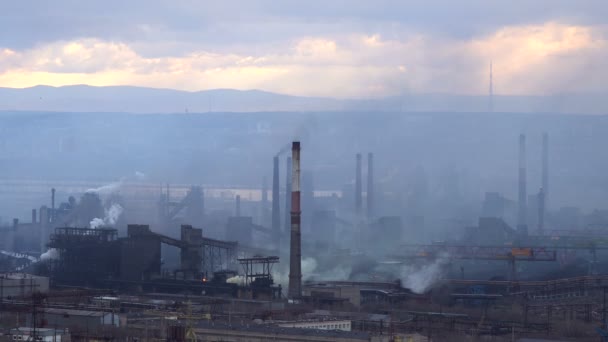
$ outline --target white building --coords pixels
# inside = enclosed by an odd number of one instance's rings
[[[49,291],[49,278],[22,273],[4,273],[0,275],[0,298],[6,299],[10,297],[26,297],[31,295],[32,293],[37,292],[45,293]]]
[[[10,329],[10,336],[13,341],[40,341],[57,342],[61,342],[64,335],[68,341],[69,340],[67,331],[44,328],[37,328],[35,331],[35,335],[33,328],[25,327]]]
[[[332,330],[351,331],[351,320],[315,320],[313,321],[303,321],[287,322],[278,324],[279,327],[296,328],[314,329],[323,330]]]

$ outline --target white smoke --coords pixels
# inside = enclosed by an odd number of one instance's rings
[[[227,283],[237,284],[240,285],[244,285],[245,283],[245,277],[240,275],[236,275],[236,276],[231,277],[226,280]]]
[[[308,257],[306,257],[301,260],[301,267],[302,275],[305,277],[314,273],[317,267],[317,262],[314,258]]]
[[[442,278],[444,271],[444,267],[449,261],[448,255],[443,255],[429,264],[420,266],[406,265],[402,266],[401,271],[401,277],[402,286],[409,289],[415,293],[420,294],[424,293],[440,280]]]
[[[315,258],[309,257],[304,257],[301,261],[301,266],[302,276],[304,281],[312,280],[317,281],[332,281],[349,279],[351,272],[351,267],[337,267],[330,270],[319,272],[318,269],[318,263]],[[285,269],[281,270],[273,270],[272,276],[275,284],[280,284],[282,287],[287,288],[289,281],[288,275],[289,271]]]
[[[104,220],[108,225],[115,225],[118,220],[119,216],[121,215],[124,210],[119,204],[115,203],[113,204],[112,204],[110,208],[105,211],[106,216]]]
[[[99,218],[94,218],[90,223],[90,228],[95,229],[104,226],[112,226],[116,224],[120,216],[124,210],[119,204],[115,203],[105,210],[105,216],[103,219]]]
[[[112,183],[98,187],[99,188],[91,188],[86,190],[85,192],[88,193],[94,193],[100,195],[107,195],[112,194],[118,192],[118,191],[122,185],[122,179],[121,181]]]
[[[40,260],[43,261],[54,260],[59,259],[59,253],[57,249],[52,248],[50,249],[49,249],[44,253],[40,256]]]
[[[137,181],[142,181],[146,179],[146,175],[142,172],[138,171],[135,171],[134,176]]]

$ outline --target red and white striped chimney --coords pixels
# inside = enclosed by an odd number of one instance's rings
[[[292,144],[292,182],[291,205],[291,229],[290,252],[290,260],[289,283],[288,294],[289,298],[300,298],[302,293],[301,288],[302,275],[301,270],[301,218],[300,195],[300,142],[295,140]]]

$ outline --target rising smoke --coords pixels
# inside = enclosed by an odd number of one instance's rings
[[[105,216],[103,219],[99,218],[94,218],[90,223],[90,228],[95,229],[105,226],[114,226],[117,222],[120,216],[124,210],[122,206],[114,202],[109,208],[105,210]]]
[[[424,293],[437,283],[441,279],[444,274],[444,266],[448,264],[449,260],[449,255],[441,255],[439,258],[435,259],[432,263],[423,265],[402,265],[400,272],[400,277],[402,284],[402,286],[409,289],[415,293],[420,294]]]
[[[40,256],[40,260],[42,261],[46,261],[59,259],[59,253],[57,249],[51,248],[44,253]]]
[[[112,183],[98,187],[99,188],[91,188],[86,190],[85,193],[94,193],[100,195],[109,195],[115,193],[119,190],[122,185],[123,181],[121,180],[122,181]]]

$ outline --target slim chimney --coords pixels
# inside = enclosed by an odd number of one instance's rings
[[[292,158],[288,157],[286,160],[286,178],[285,183],[286,181],[285,202],[285,219],[283,233],[287,233],[290,229],[291,216],[291,203],[292,181]]]
[[[274,236],[275,244],[278,249],[278,247],[280,240],[280,207],[279,184],[279,159],[278,155],[273,158],[273,177],[272,200],[272,233]]]
[[[52,196],[51,199],[51,210],[50,221],[53,222],[55,221],[55,195],[56,191],[55,188],[52,188],[51,191]]]
[[[367,205],[367,216],[369,220],[373,217],[374,201],[374,189],[373,166],[373,153],[368,153],[368,162],[367,185],[367,193],[366,197]]]
[[[543,188],[541,188],[538,194],[538,231],[539,235],[543,235],[544,231],[545,208],[545,193]]]
[[[549,191],[548,180],[548,155],[549,151],[548,140],[548,134],[543,132],[542,143],[542,187],[544,198],[544,205],[546,208],[548,201],[548,195]]]
[[[518,207],[518,215],[517,228],[520,234],[527,235],[527,226],[526,222],[527,218],[527,211],[526,213],[527,205],[526,176],[526,162],[525,139],[525,135],[520,133],[519,142],[519,162]]]
[[[297,298],[301,297],[301,283],[302,279],[301,268],[301,220],[300,197],[300,142],[295,140],[292,144],[292,158],[293,162],[292,173],[292,185],[291,202],[292,206],[291,211],[291,228],[290,251],[290,264],[289,281],[288,296],[291,298]]]
[[[240,217],[241,215],[241,199],[240,195],[236,195],[236,204],[235,215],[236,217]]]
[[[260,221],[262,225],[267,227],[268,221],[268,196],[267,180],[266,176],[263,177],[262,190],[261,211],[261,221]]]
[[[356,169],[355,192],[355,210],[357,215],[360,215],[362,210],[362,180],[361,169],[362,157],[360,153],[356,153]]]

